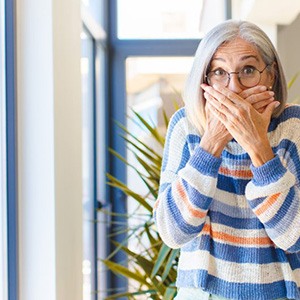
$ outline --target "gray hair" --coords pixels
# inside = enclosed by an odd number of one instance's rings
[[[183,95],[187,116],[190,121],[202,135],[203,134],[206,122],[205,111],[205,101],[200,84],[206,82],[205,77],[207,73],[214,54],[219,47],[226,42],[229,42],[239,37],[248,42],[256,46],[266,65],[274,65],[273,70],[275,77],[274,83],[272,89],[274,91],[276,100],[280,101],[280,104],[273,113],[273,117],[278,116],[284,109],[287,99],[287,85],[283,69],[277,52],[274,46],[268,37],[259,27],[252,23],[245,21],[240,21],[228,20],[213,28],[200,42],[194,58],[193,66],[187,79]]]

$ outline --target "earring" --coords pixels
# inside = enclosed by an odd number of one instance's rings
[[[272,90],[272,86],[269,86],[268,89],[270,92]]]

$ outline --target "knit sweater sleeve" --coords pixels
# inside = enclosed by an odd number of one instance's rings
[[[202,229],[214,194],[216,189],[218,170],[222,160],[213,156],[206,152],[196,144],[194,151],[190,151],[189,140],[193,136],[187,132],[187,122],[183,109],[176,113],[171,119],[168,129],[164,151],[160,182],[160,188],[158,198],[154,207],[154,217],[159,234],[165,243],[172,248],[178,248],[198,235]]]
[[[299,186],[300,178],[300,137],[295,128],[300,127],[299,113],[299,109],[294,110],[290,109],[290,113],[297,112],[297,118],[287,118],[277,127],[281,127],[280,131],[284,133],[284,137],[279,140],[275,148],[275,157],[264,165],[256,168],[252,166],[253,179],[249,183],[246,188],[246,197],[253,211],[263,224],[269,236],[278,247],[288,252],[296,252],[300,251],[300,190]]]

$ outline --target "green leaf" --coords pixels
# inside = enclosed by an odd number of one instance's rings
[[[300,72],[297,72],[288,83],[288,89],[291,88],[291,87],[294,83],[298,77],[300,73]]]
[[[113,176],[109,174],[107,174],[107,176],[111,182],[108,182],[109,185],[120,189],[127,195],[132,197],[138,201],[142,206],[150,212],[152,212],[153,209],[144,198],[130,189],[123,183],[117,179]]]
[[[166,258],[171,250],[167,245],[163,244],[160,250],[156,261],[154,266],[150,277],[152,278],[156,275],[158,271],[162,266],[164,263]]]
[[[157,292],[156,290],[150,289],[148,290],[141,290],[134,292],[129,292],[119,293],[109,296],[108,296],[105,298],[106,300],[117,299],[124,297],[130,297],[142,295],[149,295],[156,294]]]
[[[103,263],[111,270],[115,273],[118,274],[122,275],[128,278],[131,278],[138,282],[142,285],[144,285],[148,287],[152,287],[151,286],[143,277],[138,275],[138,274],[131,271],[127,268],[119,264],[113,262],[109,260],[102,260]]]
[[[174,270],[174,263],[176,259],[177,258],[178,258],[180,250],[178,249],[173,249],[170,254],[166,263],[164,266],[164,272],[163,272],[161,280],[163,281],[169,276],[173,277],[172,280],[176,281],[176,277],[177,273]]]
[[[163,297],[164,300],[171,300],[176,296],[177,290],[175,287],[171,287],[171,286],[167,288],[165,293]]]

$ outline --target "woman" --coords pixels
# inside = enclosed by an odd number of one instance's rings
[[[169,125],[164,152],[159,195],[153,212],[159,234],[165,243],[172,248],[181,248],[177,281],[178,293],[176,299],[248,299],[300,299],[300,203],[299,199],[300,159],[300,108],[295,105],[286,106],[287,90],[285,76],[276,50],[264,32],[252,23],[232,21],[222,23],[211,30],[199,45],[191,72],[187,82],[184,97],[185,106],[174,114]]]

